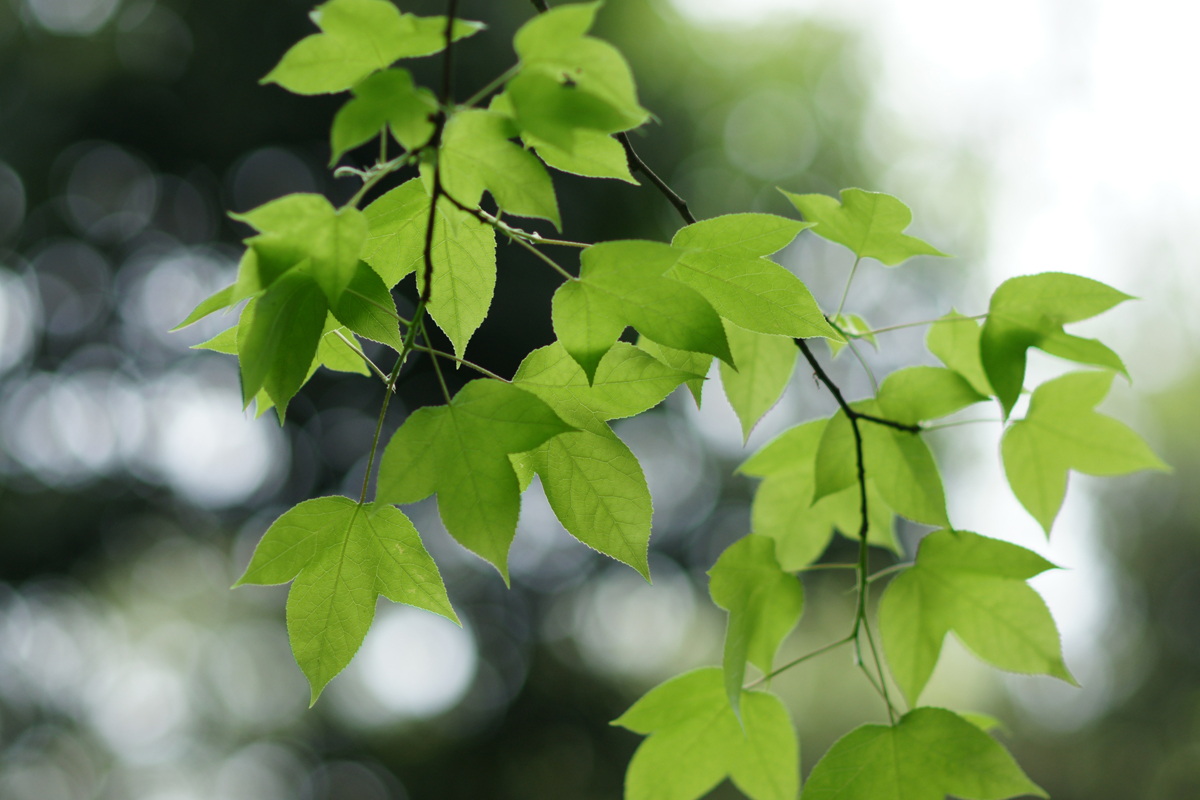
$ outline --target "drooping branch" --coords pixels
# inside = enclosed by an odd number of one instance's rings
[[[627,133],[621,132],[616,137],[624,147],[630,170],[640,172],[671,202],[688,225],[695,224],[697,220],[690,210],[685,200],[669,187],[669,185],[653,172],[637,154],[632,145]]]

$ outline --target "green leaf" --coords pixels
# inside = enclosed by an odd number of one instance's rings
[[[247,584],[270,585],[294,581],[287,601],[287,624],[294,657],[311,684],[313,704],[329,681],[346,667],[361,644],[371,624],[379,596],[436,613],[458,623],[437,568],[410,521],[398,510],[383,504],[358,505],[347,497],[323,497],[304,501],[279,517],[263,536],[247,568],[234,587]]]
[[[1000,669],[1027,674],[1047,674],[1075,684],[1063,661],[1057,628],[1043,600],[1025,581],[1055,566],[1035,553],[1012,544],[963,531],[943,530],[927,535],[920,544],[914,566],[892,581],[881,600],[879,622],[888,663],[894,678],[912,705],[916,704],[935,667],[946,635],[951,631],[977,656]]]
[[[787,337],[766,335],[745,330],[727,321],[724,326],[731,353],[739,367],[737,371],[722,362],[720,372],[725,394],[740,419],[745,442],[760,418],[777,403],[790,381],[798,355],[798,350],[793,340]]]
[[[520,502],[519,486],[508,454],[529,451],[555,435],[573,430],[538,396],[501,381],[480,378],[463,386],[448,406],[424,407],[411,414],[389,442],[381,460],[376,502],[403,504],[420,501],[436,491],[440,516],[448,532],[462,545],[494,565],[508,582],[507,554],[515,532]]]
[[[696,290],[708,300],[720,315],[747,330],[796,338],[825,337],[835,341],[842,338],[827,322],[808,289],[794,274],[764,257],[784,248],[809,224],[767,214],[730,214],[686,226],[676,233],[671,245],[687,250],[669,275]]]
[[[679,282],[663,276],[682,255],[678,249],[656,242],[630,240],[600,243],[582,251],[580,279],[565,282],[556,292],[552,301],[552,318],[557,338],[582,367],[590,380],[602,358],[629,325],[654,342],[678,349],[707,353],[732,364],[732,358],[719,316],[701,295]]]
[[[204,300],[188,315],[186,319],[173,328],[171,332],[180,330],[219,310],[226,308],[237,302],[234,298],[234,292],[235,286],[231,285],[218,291]]]
[[[887,266],[896,266],[915,255],[948,256],[922,240],[902,233],[912,221],[911,210],[898,199],[889,195],[851,188],[840,191],[841,202],[823,194],[800,195],[781,190],[806,219],[814,223],[813,232],[821,237],[847,247],[859,258],[874,258]]]
[[[634,416],[657,405],[683,381],[697,378],[695,374],[663,364],[639,348],[624,342],[617,342],[602,358],[591,382],[560,342],[533,351],[522,362],[513,378],[513,384],[539,396],[567,423],[578,428],[600,431],[605,421]]]
[[[974,725],[984,732],[989,732],[997,730],[1003,733],[1009,733],[1007,726],[999,719],[991,715],[982,712],[962,711],[958,711],[958,716]]]
[[[826,549],[835,529],[856,542],[861,528],[861,498],[858,486],[853,485],[813,502],[817,449],[829,420],[820,419],[791,428],[775,438],[739,467],[739,473],[764,478],[756,490],[752,506],[752,531],[776,539],[776,558],[784,570],[793,571],[800,569],[819,559]],[[876,488],[873,480],[868,479],[868,543],[900,552],[893,531],[893,513]]]
[[[1065,496],[1069,470],[1100,476],[1114,476],[1146,469],[1169,471],[1169,467],[1157,457],[1137,434],[1119,421],[1096,412],[1094,408],[1108,393],[1113,377],[1112,372],[1075,372],[1047,382],[1035,389],[1025,419],[1012,423],[1003,437],[1001,450],[1008,481],[1019,501],[1039,522],[1048,536]]]
[[[402,13],[388,0],[331,0],[313,11],[310,16],[323,33],[308,36],[289,49],[276,67],[262,79],[261,83],[273,82],[294,93],[307,95],[338,92],[351,88],[373,72],[384,69],[399,59],[433,54],[444,48],[445,17],[420,18]],[[471,35],[484,27],[479,23],[456,20],[453,33],[455,40]]]
[[[496,249],[494,229],[471,217],[464,217],[456,229],[449,224],[440,203],[432,240],[433,281],[429,312],[454,345],[456,354],[463,355],[472,335],[486,317],[493,297],[496,278]],[[364,212],[370,226],[363,257],[383,277],[385,285],[393,286],[412,271],[418,274],[418,290],[424,287],[424,242],[431,200],[419,179],[413,179],[375,200]]]
[[[637,346],[668,366],[697,375],[685,382],[696,403],[697,408],[701,408],[702,390],[714,357],[704,353],[698,353],[662,346],[639,334]]]
[[[466,110],[455,114],[446,125],[440,151],[442,184],[451,197],[467,207],[477,206],[485,190],[490,193],[502,211],[519,216],[545,219],[562,228],[553,186],[549,175],[536,156],[508,140],[517,134],[510,120],[494,111]]]
[[[947,367],[954,370],[964,377],[979,394],[989,396],[994,394],[983,368],[980,353],[980,325],[974,320],[953,310],[932,325],[926,337],[926,346]]]
[[[1132,297],[1099,282],[1074,275],[1052,272],[1009,279],[999,286],[991,297],[988,315],[980,335],[981,360],[987,376],[1003,407],[1005,418],[1010,413],[1022,390],[1028,347],[1036,347],[1050,354],[1081,363],[1106,367],[1127,375],[1124,365],[1116,354],[1098,341],[1069,335],[1063,331],[1063,325],[1093,317]]]
[[[387,287],[377,273],[365,262],[359,261],[352,280],[333,309],[333,314],[340,322],[360,336],[388,345],[398,352],[402,349],[402,340],[394,301]]]
[[[627,62],[616,48],[604,41],[585,35],[590,28],[600,4],[577,4],[558,7],[531,20],[519,30],[514,38],[514,47],[521,61],[522,69],[506,88],[518,126],[568,152],[573,152],[578,129],[583,128],[607,134],[636,127],[649,119],[649,114],[638,102],[633,77]]]
[[[331,165],[335,164],[343,153],[376,137],[386,125],[397,141],[407,150],[415,150],[429,140],[434,128],[430,118],[437,110],[437,98],[427,89],[414,87],[410,72],[402,69],[393,69],[371,75],[353,88],[354,98],[341,107],[334,119],[331,131]]]
[[[324,328],[327,315],[327,306],[320,288],[302,271],[298,269],[287,273],[273,284],[254,304],[243,311],[237,335],[244,405],[248,404],[263,388],[279,410],[281,419],[289,402],[308,378]]]
[[[679,384],[694,375],[664,365],[646,353],[620,341],[603,357],[591,386],[581,369],[559,343],[533,351],[522,363],[513,379],[514,384],[541,397],[562,419],[582,430],[557,436],[527,454],[529,471],[540,473],[548,501],[563,526],[581,542],[634,568],[649,579],[647,549],[651,531],[652,503],[645,477],[632,451],[604,424],[607,420],[635,415],[658,404]]]
[[[237,355],[237,330],[238,326],[235,325],[217,334],[205,342],[194,345],[189,349],[199,349],[208,350],[224,354]]]
[[[332,329],[327,319],[326,326],[327,330],[322,336],[317,350],[316,362],[333,371],[370,375],[370,370],[356,349],[357,343],[353,346],[347,342],[354,342],[354,335],[349,329],[337,326],[335,319]]]
[[[651,690],[613,723],[649,736],[638,748],[629,765],[625,781],[625,800],[697,800],[728,776],[739,790],[753,800],[795,800],[799,787],[799,745],[784,705],[776,696],[763,692],[744,692],[740,703],[741,726],[724,692],[722,672],[719,668],[704,668],[685,673]]]
[[[355,208],[335,209],[324,196],[313,194],[290,194],[245,213],[229,215],[256,228],[261,233],[247,241],[256,251],[257,285],[263,288],[269,287],[282,274],[305,259],[309,261],[308,272],[325,294],[331,306],[336,307],[345,288],[354,280],[368,229],[367,219]]]
[[[1046,792],[1030,781],[1002,745],[969,722],[947,710],[927,707],[911,710],[895,726],[863,725],[839,739],[815,766],[805,786],[802,800],[892,800],[943,800],[947,794],[966,800],[997,800],[1031,794],[1047,798]]]
[[[950,369],[925,366],[918,366],[897,370],[889,375],[880,387],[877,400],[883,418],[910,425],[947,416],[976,403],[986,401],[988,396],[978,393],[961,374]]]
[[[944,493],[940,476],[931,452],[920,436],[865,420],[859,420],[859,427],[863,440],[864,464],[867,477],[872,480],[886,502],[896,513],[923,524],[948,526]],[[818,500],[857,484],[857,459],[851,423],[840,410],[830,421],[823,433],[816,457],[814,497]],[[858,412],[887,418],[877,401],[860,401],[850,405]]]
[[[803,587],[797,578],[783,570],[776,558],[775,541],[770,537],[750,534],[736,542],[724,551],[710,571],[709,591],[715,604],[729,612],[723,659],[724,682],[727,695],[736,714],[739,710],[747,660],[766,674],[771,673],[774,658],[783,640],[796,626],[802,613],[804,602]]]
[[[858,314],[837,314],[832,319],[832,325],[843,333],[853,335],[858,334],[866,341],[878,349],[877,341],[868,322]],[[847,342],[830,339],[828,343],[831,351],[831,357],[836,358],[847,345]]]

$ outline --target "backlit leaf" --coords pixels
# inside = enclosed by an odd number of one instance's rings
[[[740,701],[741,725],[725,694],[721,669],[705,668],[685,673],[651,690],[613,723],[649,736],[638,748],[629,765],[625,781],[625,800],[697,800],[727,777],[751,800],[795,800],[799,787],[799,746],[785,706],[772,693],[745,691]]]
[[[665,364],[680,370],[693,373],[698,376],[707,376],[714,357],[708,354],[674,349],[660,345],[639,334],[637,346]],[[687,380],[686,384],[696,403],[697,408],[701,408],[702,392],[706,377],[697,377]]]
[[[926,337],[926,346],[947,367],[954,370],[964,377],[979,394],[989,396],[994,394],[983,368],[980,353],[980,323],[953,310],[932,325]]]
[[[439,513],[448,532],[462,545],[494,565],[508,580],[507,554],[515,532],[520,502],[519,486],[508,454],[529,451],[555,435],[573,430],[538,396],[501,381],[480,378],[463,386],[449,405],[422,408],[412,413],[390,441],[381,459],[376,502],[404,504],[418,501],[437,492]]]
[[[555,294],[552,303],[552,319],[557,337],[591,380],[600,361],[629,325],[654,342],[678,349],[711,354],[729,363],[733,361],[719,316],[702,296],[678,281],[663,276],[679,258],[681,251],[661,243],[631,240],[607,242],[587,248],[582,252],[580,279],[565,282]]]
[[[815,766],[804,788],[802,800],[943,800],[948,794],[964,800],[999,800],[1029,794],[1046,797],[1046,793],[1029,780],[1002,745],[970,723],[946,709],[924,707],[909,712],[894,726],[869,724],[861,726],[838,740]]]
[[[892,674],[912,706],[916,704],[936,665],[946,634],[952,630],[970,651],[994,666],[1014,672],[1051,675],[1075,684],[1063,661],[1057,628],[1043,600],[1025,581],[1055,566],[1031,551],[1012,544],[963,531],[942,530],[928,535],[921,542],[914,565],[892,581],[881,600],[879,618],[884,648]]]
[[[249,584],[269,585],[294,581],[288,596],[287,611],[288,632],[295,658],[310,682],[314,703],[326,684],[349,664],[371,625],[379,595],[459,621],[450,603],[436,565],[425,549],[415,528],[400,510],[381,504],[358,505],[347,497],[323,497],[302,502],[279,517],[263,536],[246,571],[234,586]]]
[[[346,103],[335,116],[331,131],[331,163],[335,164],[343,153],[379,136],[380,131],[387,127],[395,139],[408,151],[426,144],[435,128],[430,118],[437,110],[437,100],[430,90],[414,87],[410,72],[402,69],[393,69],[371,75],[353,88],[354,98]]]
[[[1145,469],[1169,470],[1135,432],[1115,419],[1097,412],[1093,409],[1108,393],[1114,375],[1110,371],[1071,373],[1043,384],[1034,391],[1026,418],[1012,424],[1004,435],[1001,448],[1006,474],[1011,487],[1022,504],[1038,521],[1048,535],[1065,496],[1069,469],[1091,475],[1110,476],[1125,474]]]
[[[724,326],[731,353],[738,366],[737,372],[723,362],[720,367],[721,380],[726,396],[741,422],[744,442],[748,437],[760,418],[777,403],[790,381],[799,352],[792,338],[767,335],[746,330],[726,321]]]
[[[709,572],[709,590],[715,604],[729,612],[723,659],[723,670],[726,693],[736,714],[739,710],[747,660],[766,674],[771,672],[775,654],[783,640],[796,626],[803,610],[804,592],[798,579],[781,568],[775,554],[775,541],[770,537],[751,534],[737,541],[723,552]]]
[[[1064,332],[1062,325],[1092,318],[1131,297],[1098,281],[1071,274],[1051,272],[1008,279],[992,295],[987,318],[980,335],[981,360],[988,379],[1002,405],[1007,418],[1022,391],[1028,347],[1036,347],[1050,354],[1081,363],[1105,367],[1126,374],[1124,365],[1116,354],[1098,341],[1074,336]]]
[[[911,210],[898,199],[886,194],[851,188],[840,191],[841,202],[824,194],[800,195],[781,190],[809,222],[814,223],[812,231],[821,237],[845,246],[861,258],[875,258],[887,266],[896,266],[914,255],[947,256],[922,240],[902,233],[912,221]]]

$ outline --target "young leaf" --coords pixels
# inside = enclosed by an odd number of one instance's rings
[[[980,353],[980,325],[973,319],[953,310],[931,326],[926,338],[926,346],[947,367],[961,374],[979,394],[987,396],[994,394],[983,368]]]
[[[437,613],[458,623],[437,568],[410,521],[398,510],[383,504],[358,505],[347,497],[323,497],[305,501],[280,516],[263,536],[247,568],[234,587],[247,584],[270,585],[294,581],[287,602],[288,632],[295,658],[311,684],[313,704],[329,681],[345,668],[361,644],[372,621],[379,596]]]
[[[644,475],[632,451],[605,425],[606,420],[634,415],[656,405],[691,374],[664,365],[633,346],[619,341],[603,358],[591,386],[582,370],[559,343],[533,351],[522,363],[513,379],[514,384],[541,397],[562,419],[581,430],[555,437],[526,454],[529,472],[540,473],[547,498],[563,526],[581,542],[632,567],[648,578],[647,546],[651,531],[652,503]]]
[[[764,257],[783,248],[810,224],[766,214],[731,214],[699,222],[683,228],[676,233],[671,245],[687,250],[669,274],[702,294],[721,315],[741,327],[761,333],[799,338],[822,337],[837,340],[843,339],[827,322],[808,289],[795,275]]]
[[[174,332],[180,330],[219,310],[227,308],[235,303],[234,296],[235,286],[230,285],[218,291],[204,300],[180,323],[170,330]]]
[[[712,364],[713,356],[706,354],[674,349],[660,345],[639,334],[637,346],[661,362],[676,369],[695,374],[697,377],[687,380],[686,384],[696,403],[697,408],[701,408],[702,392],[705,381]]]
[[[794,628],[800,619],[804,602],[803,587],[797,578],[782,570],[776,558],[774,540],[765,536],[750,534],[736,542],[724,551],[710,571],[709,591],[715,604],[729,612],[723,659],[723,670],[726,693],[735,713],[739,713],[747,660],[768,675],[771,671],[774,657],[782,641]]]
[[[313,11],[310,16],[323,33],[310,35],[289,49],[278,64],[259,83],[273,82],[294,93],[307,95],[338,92],[351,88],[373,72],[384,69],[399,59],[434,54],[444,48],[445,17],[418,18],[410,14],[402,14],[389,0],[331,0]],[[471,35],[484,27],[479,23],[456,20],[452,34],[455,40]]]
[[[287,273],[273,284],[253,305],[244,310],[239,325],[237,339],[244,404],[248,405],[260,389],[265,389],[282,417],[287,405],[309,376],[328,313],[325,298],[320,289],[302,270],[296,269]]]
[[[418,501],[437,492],[439,513],[448,532],[462,545],[494,565],[508,582],[507,554],[515,532],[520,502],[519,486],[508,454],[529,451],[557,434],[574,430],[536,395],[501,381],[480,378],[465,385],[447,406],[424,407],[411,414],[389,442],[381,459],[376,502],[404,504]]]
[[[470,216],[464,217],[455,231],[448,223],[440,203],[432,241],[433,285],[428,312],[454,345],[456,354],[463,355],[472,335],[486,317],[492,301],[496,279],[495,230]],[[409,273],[417,271],[419,291],[424,288],[424,241],[431,199],[419,179],[413,179],[380,197],[364,210],[370,228],[362,257],[380,273],[386,286],[393,286]]]
[[[366,262],[358,261],[354,276],[338,302],[332,309],[332,313],[340,322],[360,336],[388,345],[398,352],[403,348],[394,301],[388,289],[379,276]]]
[[[890,507],[897,513],[914,521],[932,525],[948,526],[944,492],[936,464],[930,451],[920,435],[899,430],[866,420],[859,420],[859,429],[862,435],[865,471]],[[814,499],[818,500],[857,485],[857,459],[852,427],[844,413],[839,410],[830,421],[823,432],[816,458]],[[887,417],[877,401],[861,401],[851,405],[859,412],[881,417]]]
[[[477,206],[485,190],[490,193],[502,211],[519,216],[547,219],[560,229],[561,223],[553,186],[548,173],[535,156],[509,140],[518,134],[510,120],[494,111],[466,110],[455,114],[446,125],[440,151],[442,183],[450,197],[466,206]]]
[[[790,381],[798,354],[794,341],[787,337],[767,335],[745,330],[727,321],[724,326],[731,353],[739,368],[735,371],[725,363],[720,364],[721,379],[726,396],[740,419],[745,442],[760,418],[777,403]]]
[[[832,325],[843,333],[848,334],[858,334],[866,341],[877,348],[877,342],[869,324],[862,316],[855,314],[837,314],[832,319]],[[847,345],[847,342],[829,339],[828,343],[831,351],[831,357],[836,358]]]
[[[841,202],[823,194],[800,195],[781,190],[806,219],[813,223],[812,231],[821,237],[847,247],[859,258],[875,258],[886,266],[896,266],[911,257],[918,255],[948,256],[922,240],[902,233],[912,221],[911,210],[898,199],[886,194],[851,188],[840,191]]]
[[[881,600],[879,618],[884,647],[892,674],[912,706],[916,704],[936,665],[946,634],[951,631],[978,657],[1001,669],[1028,674],[1047,674],[1075,684],[1063,661],[1057,628],[1043,600],[1025,581],[1055,566],[1036,554],[1019,546],[964,531],[943,530],[928,535],[921,541],[914,566],[892,581]]]
[[[1002,439],[1001,451],[1009,483],[1020,502],[1039,522],[1048,536],[1065,496],[1068,470],[1101,476],[1121,475],[1145,469],[1169,470],[1135,432],[1113,418],[1098,413],[1093,409],[1108,393],[1114,375],[1109,371],[1070,373],[1041,385],[1034,391],[1026,417],[1010,426]]]
[[[663,276],[679,258],[681,251],[661,243],[631,240],[607,242],[592,246],[582,252],[580,279],[565,282],[555,293],[552,303],[552,319],[557,337],[591,380],[601,359],[629,325],[653,341],[673,348],[711,354],[729,363],[733,361],[719,316],[701,295],[679,282]]]
[[[629,765],[625,781],[625,800],[697,800],[728,776],[739,790],[753,800],[795,800],[799,787],[799,746],[786,709],[776,696],[763,692],[744,692],[740,701],[741,725],[724,692],[722,673],[719,668],[703,668],[686,673],[655,687],[613,723],[649,737],[640,744]]]
[[[371,75],[353,88],[354,98],[346,103],[335,116],[331,131],[331,165],[336,163],[342,154],[376,137],[387,126],[397,141],[407,150],[414,150],[427,142],[435,128],[429,118],[437,109],[437,98],[427,89],[415,87],[410,72],[402,69],[393,69]]]
[[[903,798],[907,800],[943,800],[947,794],[966,800],[997,800],[1031,794],[1047,798],[1046,793],[1029,779],[999,742],[970,723],[946,709],[924,707],[908,712],[895,726],[863,725],[838,740],[814,767],[804,788],[802,800],[880,800],[884,798]]]
[[[608,134],[636,127],[648,119],[649,114],[638,102],[633,78],[627,62],[611,44],[585,35],[590,28],[599,3],[560,6],[531,20],[519,30],[514,38],[514,47],[523,65],[520,73],[506,88],[518,126],[569,153],[574,152],[577,128]]]
[[[777,558],[782,568],[789,571],[798,570],[817,560],[826,549],[835,530],[856,541],[861,527],[861,497],[857,484],[814,501],[816,452],[828,420],[820,419],[794,427],[779,435],[738,468],[739,473],[764,478],[756,490],[752,506],[752,531],[775,539]],[[868,543],[900,552],[893,531],[893,513],[876,488],[873,480],[868,479]]]
[[[1099,282],[1074,275],[1052,272],[1008,279],[993,293],[980,338],[981,360],[988,379],[1002,405],[1006,419],[1017,401],[1023,386],[1027,348],[1035,347],[1056,356],[1081,363],[1105,367],[1127,375],[1123,363],[1115,353],[1098,341],[1074,336],[1064,332],[1062,325],[1091,318],[1132,297]]]
[[[268,288],[279,276],[303,260],[309,260],[308,272],[325,294],[331,307],[336,307],[344,290],[354,279],[368,230],[367,218],[355,208],[335,209],[325,197],[314,194],[290,194],[247,212],[230,216],[253,227],[261,233],[246,241],[255,249],[259,287]]]

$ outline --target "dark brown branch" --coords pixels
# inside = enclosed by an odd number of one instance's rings
[[[453,70],[453,30],[457,12],[458,0],[448,0],[448,4],[445,34],[445,54],[443,64],[442,86],[439,107],[435,120],[435,128],[427,145],[439,150],[441,137],[447,120],[445,109],[451,102]],[[432,248],[438,201],[442,193],[442,187],[440,179],[440,153],[436,153],[435,158],[432,197],[423,250],[424,270],[424,285],[420,297],[423,308],[430,302],[433,271]],[[414,324],[420,321],[414,318]]]
[[[687,203],[647,166],[634,150],[627,133],[623,132],[617,134],[617,138],[623,146],[625,150],[630,170],[640,172],[668,199],[688,224],[695,224],[697,220],[689,209]]]
[[[546,0],[532,0],[533,4],[539,13],[544,13],[549,10],[545,1]]]

